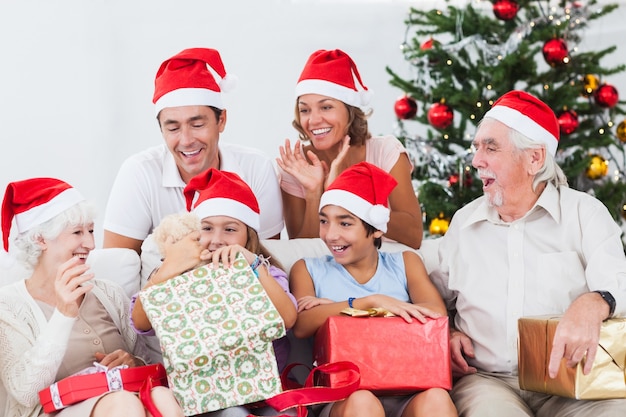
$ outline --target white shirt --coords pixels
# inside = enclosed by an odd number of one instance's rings
[[[144,240],[166,215],[187,211],[183,191],[186,184],[181,177],[173,157],[165,145],[161,144],[147,149],[128,158],[121,166],[109,195],[103,226],[105,230],[139,240]],[[260,238],[265,239],[280,233],[284,226],[281,194],[277,174],[271,160],[262,153],[254,149],[236,145],[220,143],[219,147],[220,157],[220,170],[233,172],[239,175],[250,187],[258,200],[260,211]]]
[[[510,223],[504,223],[483,195],[457,212],[439,246],[439,268],[432,273],[431,277],[448,303],[449,308],[456,307],[455,327],[473,340],[476,358],[467,362],[481,370],[517,374],[517,322],[520,317],[548,314],[562,314],[579,295],[594,290],[608,290],[616,299],[616,315],[626,314],[626,261],[620,236],[621,230],[600,201],[589,195],[566,187],[557,188],[548,184],[533,208],[522,218]]]

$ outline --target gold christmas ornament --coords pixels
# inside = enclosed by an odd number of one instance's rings
[[[599,80],[595,75],[591,74],[588,74],[584,76],[583,81],[583,95],[585,96],[589,96],[593,94],[597,89],[599,85]]]
[[[621,212],[622,217],[623,217],[625,221],[626,219],[626,202],[625,202],[622,207]]]
[[[626,143],[626,118],[625,120],[619,123],[616,129],[616,135],[620,140],[622,143]]]
[[[596,154],[597,155],[592,155],[590,163],[585,173],[588,178],[592,180],[596,180],[601,178],[607,175],[609,167],[608,161],[601,156]]]
[[[444,217],[442,212],[438,218],[433,219],[430,224],[429,229],[430,234],[435,235],[443,235],[447,232],[449,225],[449,220]]]

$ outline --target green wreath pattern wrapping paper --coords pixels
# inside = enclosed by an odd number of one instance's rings
[[[272,341],[286,334],[283,320],[242,254],[240,253],[229,269],[202,266],[162,283],[151,286],[141,291],[139,295],[145,311],[159,339],[169,384],[186,415],[194,415],[267,399],[281,392],[281,386]]]

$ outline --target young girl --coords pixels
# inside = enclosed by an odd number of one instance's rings
[[[438,292],[429,279],[424,266],[418,255],[411,251],[393,253],[379,252],[381,237],[386,230],[389,214],[387,199],[396,182],[391,175],[371,164],[362,162],[347,169],[331,184],[321,198],[319,208],[320,235],[333,255],[320,258],[307,258],[297,261],[291,270],[290,279],[291,290],[298,301],[298,315],[293,334],[301,338],[312,337],[329,316],[339,315],[346,307],[365,309],[380,307],[404,318],[408,323],[416,319],[424,323],[427,317],[439,317],[446,314],[445,306]],[[324,406],[318,417],[340,417],[357,415],[361,417],[381,417],[458,416],[448,393],[444,389],[433,388],[409,396],[377,397],[370,391],[362,390],[356,391],[345,400]]]
[[[216,265],[221,262],[227,268],[234,260],[238,253],[242,253],[251,266],[283,320],[288,330],[294,325],[297,315],[295,298],[289,293],[287,275],[261,244],[258,236],[259,222],[259,210],[256,198],[247,184],[236,174],[211,168],[189,182],[184,191],[188,209],[197,215],[201,220],[202,231],[191,233],[181,240],[166,247],[166,254],[162,265],[151,277],[145,287],[162,282],[195,267],[202,261],[212,262]],[[143,332],[149,331],[152,327],[143,309],[140,299],[136,299],[132,311],[132,320],[136,329]],[[289,353],[289,341],[286,336],[273,342],[279,371],[285,368]],[[229,417],[246,417],[251,411],[245,407],[240,406],[205,414],[208,416],[225,415]],[[254,414],[273,414],[273,410],[268,407],[263,409],[254,408]]]
[[[299,133],[299,139],[292,149],[289,139],[279,150],[280,156],[277,160],[281,173],[281,183],[286,227],[290,238],[319,237],[318,214],[320,197],[329,184],[343,171],[350,166],[363,161],[369,162],[390,173],[398,183],[389,196],[390,220],[384,237],[416,248],[420,248],[423,232],[421,210],[411,182],[411,174],[413,167],[401,142],[393,136],[372,136],[368,128],[368,114],[363,110],[368,104],[371,93],[362,82],[356,64],[344,51],[336,50],[316,50],[308,59],[297,83],[294,126]]]

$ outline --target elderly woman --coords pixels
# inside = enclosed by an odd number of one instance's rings
[[[95,280],[86,263],[87,256],[94,247],[93,227],[94,209],[74,188],[62,181],[51,178],[34,178],[8,184],[2,207],[2,228],[4,248],[8,251],[11,226],[15,219],[16,237],[14,243],[17,258],[33,271],[28,279],[0,288],[0,376],[7,395],[5,409],[0,411],[1,415],[30,417],[44,415],[37,393],[57,381],[98,363],[109,368],[124,365],[131,367],[145,365],[140,356],[142,347],[128,323],[128,300],[120,288],[110,283]],[[91,398],[64,408],[50,415],[61,417],[75,416],[88,417],[120,415],[136,417],[150,416],[135,392],[115,391]],[[182,412],[171,391],[164,387],[155,387],[151,395],[155,406],[165,416],[183,416]]]

